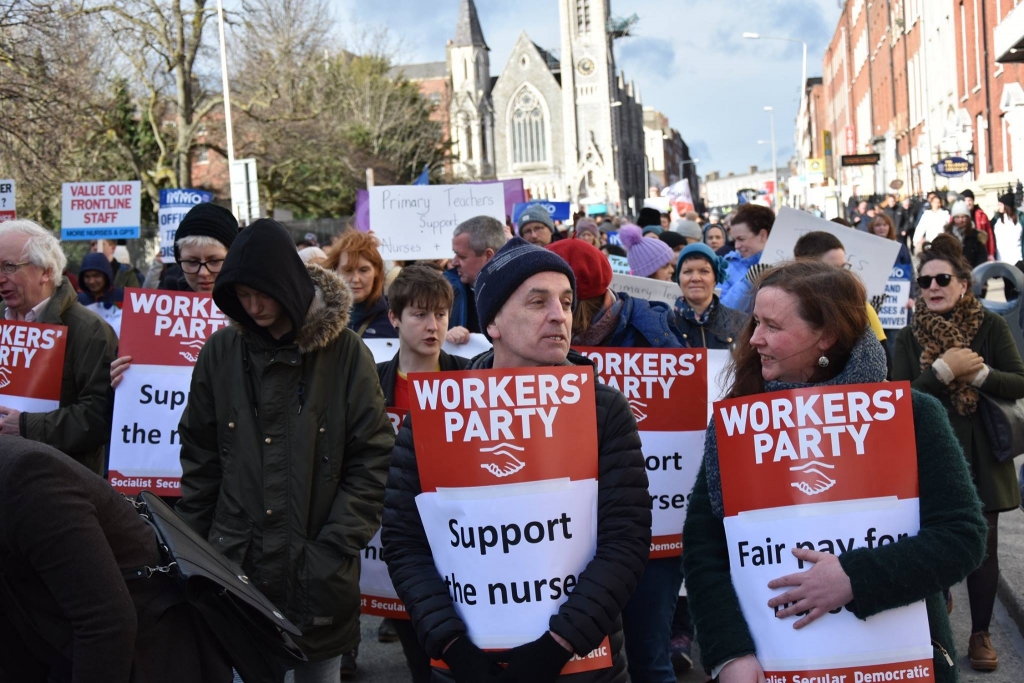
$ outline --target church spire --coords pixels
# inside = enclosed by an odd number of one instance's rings
[[[461,0],[460,9],[453,46],[458,47],[465,47],[470,46],[488,48],[484,39],[475,4],[473,0]]]

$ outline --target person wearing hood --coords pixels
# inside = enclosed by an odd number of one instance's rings
[[[327,260],[322,264],[325,269],[337,271],[348,286],[353,301],[348,325],[360,338],[373,339],[397,338],[397,334],[388,319],[388,304],[383,292],[385,275],[383,262],[378,248],[379,242],[373,235],[353,230],[349,230],[336,239],[327,251]]]
[[[223,266],[228,250],[239,233],[237,219],[228,209],[212,203],[205,202],[196,205],[187,212],[176,230],[174,246],[175,263],[166,272],[160,286],[160,290],[211,293]],[[116,358],[110,368],[111,386],[116,389],[132,361],[131,355]]]
[[[673,280],[679,284],[681,293],[675,304],[675,322],[681,336],[685,348],[731,349],[746,319],[746,314],[723,305],[713,290],[727,275],[726,261],[705,244],[698,243],[687,246],[679,255]]]
[[[654,239],[649,239],[641,233],[641,229],[637,226],[627,224],[622,226],[619,231],[619,236],[622,246],[627,250],[627,257],[632,275],[640,277],[663,281],[671,281],[675,266],[676,256],[674,251],[655,234],[649,234]]]
[[[725,256],[728,264],[728,275],[721,285],[720,298],[722,303],[730,308],[750,314],[753,304],[751,295],[752,282],[762,269],[760,265],[761,255],[770,235],[775,219],[775,213],[769,208],[753,204],[744,204],[733,214],[729,231],[736,249]]]
[[[714,223],[710,223],[704,227],[702,232],[703,242],[720,256],[724,256],[724,254],[718,252],[722,249],[725,248],[728,240],[724,227],[720,224]]]
[[[113,287],[113,272],[109,262],[102,253],[89,253],[84,258],[78,275],[82,285],[82,290],[78,295],[78,302],[96,314],[110,325],[118,337],[120,333],[121,311],[125,290]]]
[[[285,226],[269,219],[259,219],[240,234],[229,249],[212,296],[232,324],[208,337],[194,368],[188,400],[179,425],[182,470],[180,499],[175,511],[214,547],[242,566],[246,575],[304,634],[296,641],[310,661],[295,668],[295,683],[339,679],[341,654],[355,651],[359,641],[359,555],[377,530],[394,431],[387,416],[372,355],[347,325],[352,296],[339,274],[316,265],[303,265]]]
[[[621,614],[645,569],[651,541],[651,510],[647,476],[636,422],[626,398],[617,389],[595,382],[598,461],[597,543],[594,557],[579,575],[575,586],[535,640],[509,650],[485,654],[471,638],[436,567],[415,499],[421,492],[412,421],[406,418],[396,441],[387,486],[381,534],[389,572],[427,654],[445,661],[451,672],[434,671],[435,680],[462,683],[551,683],[571,680],[575,683],[623,683],[629,680],[623,646]],[[481,323],[495,347],[473,360],[470,370],[574,365],[592,367],[590,361],[570,350],[571,325],[577,302],[576,278],[570,266],[556,254],[515,237],[480,271],[475,292]],[[560,672],[573,655],[585,657],[607,637],[610,643],[611,667],[563,677]],[[579,240],[567,240],[598,254],[592,246]]]
[[[113,282],[114,287],[123,289],[133,287],[137,288],[141,286],[136,270],[126,263],[119,262],[115,255],[118,247],[116,239],[101,239],[93,242],[91,246],[91,253],[101,253],[107,258],[111,265],[111,271],[114,275]]]

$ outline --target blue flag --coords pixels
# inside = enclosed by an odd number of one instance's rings
[[[412,183],[415,185],[429,185],[429,164],[425,164],[424,168],[422,172],[418,178]]]

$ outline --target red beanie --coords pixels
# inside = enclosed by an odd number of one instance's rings
[[[553,242],[547,248],[557,254],[568,263],[576,277],[578,299],[584,300],[603,295],[610,285],[613,273],[608,258],[598,249],[584,240],[573,237]]]

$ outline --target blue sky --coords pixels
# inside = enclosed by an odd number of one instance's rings
[[[745,172],[751,164],[771,168],[770,146],[756,143],[771,136],[765,105],[775,107],[780,166],[792,153],[794,125],[800,94],[801,46],[795,43],[743,40],[743,31],[803,39],[808,42],[808,76],[821,76],[821,57],[834,32],[840,13],[841,0],[612,0],[613,16],[639,15],[633,36],[616,42],[617,66],[639,87],[644,104],[662,110],[690,146],[692,156],[699,158],[698,171]],[[344,33],[345,26],[386,26],[406,62],[443,61],[446,42],[454,33],[460,0],[390,0],[386,2],[338,0],[338,18]],[[498,76],[520,31],[525,30],[537,44],[556,51],[559,47],[557,0],[476,0],[484,35],[491,50],[491,73]]]

